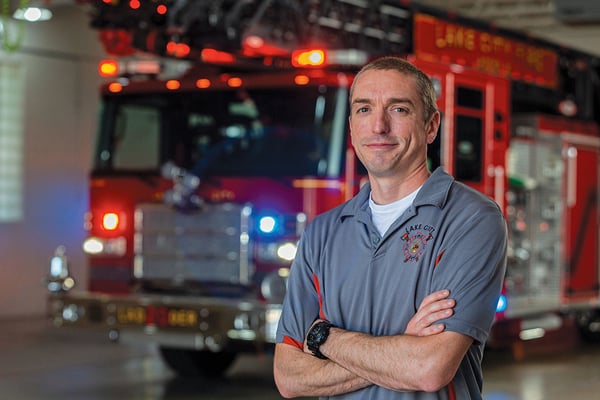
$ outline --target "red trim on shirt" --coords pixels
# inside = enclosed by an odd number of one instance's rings
[[[454,384],[453,382],[450,382],[447,387],[448,388],[448,392],[449,400],[456,400],[456,395],[455,391]]]
[[[317,293],[319,305],[319,318],[325,320],[327,319],[323,311],[322,297],[319,280],[316,274],[313,273],[313,280],[315,287],[315,289]]]
[[[284,336],[283,341],[283,343],[294,346],[300,349],[301,350],[303,350],[303,344],[288,336]]]
[[[320,289],[320,285],[319,280],[316,274],[312,274],[313,281],[318,298],[319,308],[319,318],[325,320],[326,320],[323,310],[322,301],[322,297]],[[296,341],[296,340],[288,336],[284,336],[283,343],[294,346],[303,351],[304,343]]]
[[[434,268],[436,268],[441,260],[441,259],[444,254],[446,250],[444,248],[441,253],[440,252],[436,258]]]

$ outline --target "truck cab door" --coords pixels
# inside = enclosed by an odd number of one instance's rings
[[[438,146],[439,161],[432,160],[432,166],[442,165],[446,171],[459,180],[492,198],[503,208],[506,186],[505,163],[509,137],[508,115],[509,111],[509,83],[506,79],[494,77],[459,67],[420,61],[414,62],[432,78],[438,92],[438,107],[442,116],[442,125],[434,146]]]

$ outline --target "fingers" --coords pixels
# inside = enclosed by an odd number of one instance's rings
[[[423,307],[436,302],[437,301],[447,298],[450,294],[449,290],[443,289],[445,290],[440,290],[432,293],[424,298],[419,307],[420,310]]]
[[[445,324],[439,323],[441,324],[436,324],[432,325],[420,330],[416,336],[427,336],[437,334],[443,332],[445,328]]]
[[[427,313],[424,317],[418,319],[417,323],[420,328],[424,329],[430,326],[436,322],[449,317],[453,314],[453,308],[446,308],[439,311]]]
[[[442,290],[433,293],[425,297],[421,303],[416,313],[408,324],[405,333],[417,336],[425,336],[435,334],[444,330],[444,325],[434,323],[449,317],[454,313],[453,308],[455,305],[455,299],[448,299],[450,292],[447,290]]]
[[[453,308],[455,305],[455,299],[448,299],[449,294],[450,294],[448,290],[441,290],[431,294],[424,298],[419,307],[417,314],[422,313],[428,314],[436,312]]]

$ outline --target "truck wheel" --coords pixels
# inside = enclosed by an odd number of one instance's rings
[[[578,316],[577,320],[582,339],[589,343],[600,343],[600,310],[595,310],[583,313]]]
[[[195,377],[201,376],[205,377],[214,378],[222,376],[236,358],[236,354],[226,352],[218,353],[207,351],[190,350],[186,349],[164,347],[160,347],[160,351],[163,361],[175,372],[180,376]]]

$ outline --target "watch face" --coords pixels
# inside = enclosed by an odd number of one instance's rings
[[[307,345],[308,349],[312,351],[315,356],[319,358],[327,358],[320,353],[319,348],[326,340],[329,334],[329,330],[332,325],[326,321],[322,321],[313,326],[310,330],[307,336]]]
[[[324,324],[319,323],[321,324],[318,324],[315,330],[315,341],[319,343],[320,344],[327,338],[329,331],[329,326]]]

